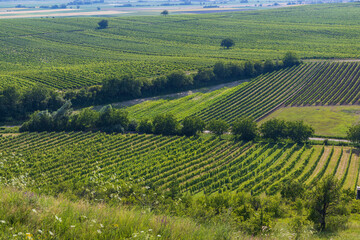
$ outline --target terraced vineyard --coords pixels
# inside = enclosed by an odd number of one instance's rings
[[[227,189],[234,191],[239,190],[251,191],[255,194],[266,192],[271,195],[277,192],[282,182],[293,179],[310,184],[329,174],[336,175],[341,181],[344,188],[354,188],[359,178],[359,160],[358,153],[347,147],[313,146],[291,144],[245,143],[235,143],[215,138],[206,138],[166,137],[162,136],[130,134],[124,135],[111,135],[100,133],[91,133],[72,132],[68,133],[26,133],[16,136],[0,138],[0,180],[9,184],[13,184],[20,181],[25,182],[30,186],[50,191],[61,185],[75,186],[80,183],[84,183],[95,177],[103,181],[112,181],[112,179],[144,178],[148,185],[163,189],[167,188],[173,181],[178,181],[182,190],[194,194],[202,192],[210,193]]]
[[[128,110],[133,118],[151,117],[159,113],[170,112],[176,115],[179,120],[189,115],[195,115],[199,116],[206,121],[213,119],[221,119],[231,122],[240,117],[252,117],[258,120],[262,118],[280,107],[286,106],[323,105],[358,104],[360,97],[360,62],[315,62],[313,63],[303,64],[299,66],[274,72],[259,76],[248,83],[242,84],[236,87],[205,94],[198,93],[184,98],[170,101],[164,100],[146,102],[135,106],[129,107]]]

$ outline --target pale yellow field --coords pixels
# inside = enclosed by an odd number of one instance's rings
[[[120,11],[109,10],[107,11],[98,11],[80,12],[79,10],[75,9],[55,9],[53,10],[44,10],[22,11],[16,11],[0,12],[0,19],[24,18],[45,17],[57,17],[78,16],[88,16],[109,15],[113,15],[124,14],[128,12]]]

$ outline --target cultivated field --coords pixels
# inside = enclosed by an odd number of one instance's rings
[[[347,147],[317,146],[279,143],[275,144],[267,143],[251,143],[233,142],[210,137],[204,138],[170,137],[151,135],[125,134],[115,134],[71,132],[69,133],[25,133],[17,136],[0,138],[1,166],[0,170],[1,182],[11,185],[24,184],[32,188],[40,189],[44,192],[53,193],[67,189],[75,189],[92,182],[116,184],[119,180],[134,179],[144,179],[147,185],[159,189],[166,189],[174,182],[178,181],[181,191],[196,194],[219,192],[227,190],[234,191],[251,191],[255,194],[265,193],[270,194],[277,193],[283,182],[290,179],[299,181],[309,185],[318,181],[327,175],[335,175],[341,182],[343,188],[354,190],[359,178],[359,160],[358,152]]]
[[[280,8],[263,11],[229,11],[223,7],[218,13],[194,14],[180,14],[186,7],[171,6],[169,16],[142,16],[57,18],[65,15],[96,14],[127,12],[132,6],[113,6],[113,10],[93,9],[100,1],[81,3],[81,10],[50,10],[52,17],[45,17],[46,12],[35,9],[22,9],[16,12],[0,12],[0,18],[33,17],[29,19],[0,19],[0,119],[4,125],[0,129],[0,239],[219,239],[358,239],[360,202],[354,199],[360,176],[360,153],[357,144],[337,142],[337,146],[331,146],[328,141],[307,141],[313,132],[311,127],[294,121],[303,120],[313,126],[318,135],[345,137],[348,127],[359,121],[360,103],[360,3],[318,4]],[[144,11],[159,11],[175,2],[159,2],[159,6],[146,8],[146,1],[137,1]],[[226,38],[231,38],[236,44],[228,49],[219,45]],[[183,93],[176,92],[204,86],[212,90]],[[256,130],[256,126],[274,117],[292,122],[271,121]],[[122,100],[142,103],[134,105],[119,102],[111,106],[107,104]],[[108,19],[108,27],[98,29],[101,19]],[[235,121],[246,116],[254,120]],[[123,105],[126,111],[112,109]]]
[[[305,63],[304,64],[294,67],[262,75],[248,82],[232,88],[224,89],[204,94],[198,93],[182,98],[174,100],[167,100],[149,101],[127,108],[131,117],[138,119],[146,117],[150,117],[160,113],[169,112],[173,113],[179,120],[190,115],[196,115],[207,121],[214,119],[221,119],[231,122],[240,117],[252,117],[257,120],[260,120],[277,109],[286,106],[298,106],[347,105],[358,104],[360,97],[360,62],[320,62]],[[291,121],[298,117],[294,115]],[[343,135],[345,130],[343,129],[340,135]]]
[[[103,79],[130,73],[138,77],[150,78],[167,73],[176,69],[191,70],[210,66],[219,61],[232,61],[276,59],[280,58],[288,51],[293,51],[303,58],[359,58],[359,37],[358,3],[335,5],[303,6],[262,11],[231,12],[214,14],[153,16],[109,18],[109,29],[97,30],[99,18],[58,18],[28,19],[2,19],[0,33],[0,87],[10,84],[25,87],[35,84],[40,84],[57,89],[79,88],[100,83]],[[233,38],[236,44],[234,48],[227,50],[220,47],[221,40],[227,37]]]

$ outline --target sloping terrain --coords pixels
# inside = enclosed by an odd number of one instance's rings
[[[147,185],[166,190],[174,181],[178,183],[182,191],[194,194],[203,192],[208,193],[225,190],[237,190],[252,191],[255,195],[266,191],[269,195],[276,193],[283,182],[291,179],[295,179],[308,184],[312,184],[328,174],[335,175],[340,179],[343,187],[354,189],[358,181],[359,170],[358,153],[347,147],[314,146],[279,143],[275,144],[265,143],[235,143],[215,138],[205,138],[167,137],[163,136],[130,134],[124,135],[116,134],[69,132],[71,133],[25,133],[17,136],[0,138],[0,181],[9,185],[24,184],[30,187],[35,187],[51,193],[61,189],[81,187],[94,181],[111,183],[117,179],[144,179]]]
[[[349,105],[358,103],[360,96],[360,62],[313,62],[259,76],[251,81],[232,88],[220,90],[211,93],[203,94],[199,93],[176,100],[168,100],[150,101],[127,108],[131,117],[136,118],[150,117],[160,113],[170,112],[176,115],[179,120],[189,115],[196,115],[207,121],[214,119],[221,119],[231,122],[240,117],[252,117],[257,120],[261,119],[277,109],[286,106],[336,105]]]
[[[99,18],[54,18],[32,19],[1,19],[0,40],[0,88],[9,84],[14,84],[18,87],[26,87],[33,84],[38,84],[57,89],[71,89],[100,83],[103,79],[132,73],[137,77],[150,78],[180,69],[191,70],[211,66],[217,61],[236,62],[251,60],[280,59],[287,51],[293,51],[303,58],[358,58],[360,47],[359,3],[350,3],[346,4],[330,4],[289,7],[264,11],[226,12],[226,13],[158,16],[125,17],[109,18],[109,28],[97,30]],[[226,37],[235,40],[235,46],[230,49],[220,48],[220,41]]]

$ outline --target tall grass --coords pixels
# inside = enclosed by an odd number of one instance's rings
[[[236,239],[236,234],[229,226],[216,224],[212,225],[201,225],[190,219],[157,215],[155,215],[147,211],[132,209],[122,206],[111,206],[104,204],[92,204],[82,201],[72,202],[62,197],[56,198],[45,196],[40,196],[31,192],[20,191],[12,188],[4,187],[0,187],[0,239],[112,239],[216,239]]]

